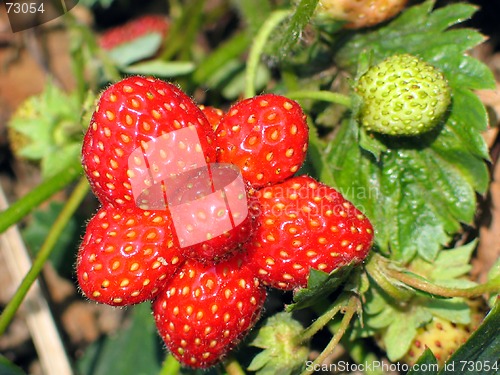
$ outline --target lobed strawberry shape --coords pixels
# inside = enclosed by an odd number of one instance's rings
[[[214,142],[215,139],[210,124],[197,105],[176,86],[157,79],[137,77],[133,76],[125,79],[109,87],[101,96],[84,139],[82,151],[82,163],[93,192],[103,204],[111,204],[115,206],[136,207],[132,186],[138,170],[129,168],[129,158],[135,150],[140,149],[148,156],[147,149],[152,150],[154,143],[160,136],[164,136],[176,130],[191,127],[196,129],[200,143],[193,145],[179,143],[179,150],[184,146],[189,148],[183,152],[187,155],[195,153],[203,154],[207,163],[215,161],[216,153]],[[145,163],[139,155],[132,166],[138,167],[139,173],[145,173]],[[163,176],[161,167],[155,177],[159,181],[169,176]]]
[[[373,228],[368,219],[336,190],[307,176],[301,176],[292,178],[280,184],[265,188],[257,192],[260,215],[258,215],[258,228],[254,237],[247,245],[249,263],[257,270],[259,279],[267,285],[280,289],[289,290],[307,286],[307,279],[311,268],[329,273],[340,266],[364,260],[370,250],[373,238]]]
[[[373,233],[369,221],[337,192],[307,176],[293,177],[304,161],[308,139],[308,131],[304,113],[296,102],[278,95],[266,94],[236,103],[226,114],[211,108],[200,108],[176,86],[153,78],[129,77],[111,86],[103,92],[84,139],[82,161],[89,182],[102,207],[90,221],[78,253],[77,275],[81,290],[89,298],[102,303],[121,306],[151,300],[158,330],[170,351],[186,367],[205,368],[216,364],[238,343],[257,321],[266,296],[263,284],[286,290],[305,286],[311,267],[328,272],[348,263],[362,261],[370,249]],[[231,228],[219,230],[229,220]],[[188,243],[193,236],[200,240]]]
[[[253,270],[247,266],[244,257],[240,253],[230,259],[216,264],[204,265],[189,259],[153,303],[153,311],[158,329],[169,350],[180,362],[192,367],[207,368],[220,361],[239,341],[258,319],[266,296],[265,290],[255,278]]]
[[[243,176],[254,188],[258,188],[283,181],[295,174],[304,162],[308,145],[308,129],[305,116],[300,106],[296,102],[282,96],[271,94],[266,94],[244,100],[232,106],[227,113],[221,120],[216,131],[218,150],[218,161],[222,163],[231,163],[236,165],[241,169]]]
[[[161,286],[171,278],[184,259],[180,253],[180,249],[175,245],[171,231],[171,219],[167,213],[159,211],[148,211],[137,208],[130,208],[125,210],[108,205],[100,210],[88,223],[87,230],[80,247],[77,263],[77,272],[78,280],[81,290],[90,298],[98,302],[118,306],[139,303],[153,298],[158,292]]]

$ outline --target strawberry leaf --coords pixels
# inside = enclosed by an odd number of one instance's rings
[[[73,216],[67,223],[52,251],[49,259],[60,275],[70,278],[73,276],[74,250],[77,248],[80,241],[79,232],[79,224],[76,216]],[[53,201],[45,210],[37,210],[33,212],[33,220],[23,229],[22,234],[24,241],[34,256],[38,253],[50,230],[60,213],[64,205],[63,203]]]
[[[409,350],[411,343],[417,332],[417,327],[418,327],[428,322],[432,319],[432,315],[423,309],[419,308],[415,308],[410,314],[406,311],[402,310],[394,310],[393,323],[389,325],[382,338],[383,343],[386,348],[388,358],[392,361],[395,361],[401,358]]]
[[[438,364],[437,360],[431,350],[427,348],[420,357],[416,363],[419,366],[413,366],[408,373],[408,375],[436,375],[437,373]]]
[[[25,373],[22,369],[15,365],[5,357],[2,355],[0,355],[0,374],[5,375],[25,375]]]
[[[152,57],[159,49],[162,43],[163,37],[160,33],[152,32],[150,33],[126,43],[119,45],[108,52],[111,58],[121,67],[125,67],[133,63]]]
[[[319,270],[311,269],[309,276],[308,283],[306,288],[298,289],[294,294],[294,303],[286,307],[286,311],[289,312],[309,307],[313,305],[338,289],[338,287],[344,283],[354,267],[354,264],[349,264],[333,271],[329,274]]]
[[[64,170],[70,164],[79,158],[82,135],[82,126],[81,122],[82,112],[76,93],[66,93],[52,83],[48,82],[42,93],[29,98],[19,106],[8,124],[14,151],[20,157],[42,163],[42,174],[45,179]]]
[[[476,192],[484,193],[488,184],[489,176],[485,161],[488,157],[488,149],[480,133],[487,128],[487,114],[483,104],[470,89],[487,88],[494,84],[493,75],[486,66],[465,54],[466,50],[483,41],[484,37],[473,29],[445,29],[470,17],[477,8],[466,4],[454,4],[432,11],[434,1],[427,1],[423,4],[412,7],[386,26],[367,33],[358,33],[341,47],[338,62],[351,71],[360,54],[370,53],[374,64],[395,53],[410,53],[419,56],[443,71],[452,89],[453,100],[449,115],[441,129],[417,138],[396,140],[364,133],[357,122],[358,106],[354,106],[351,119],[343,124],[335,139],[327,148],[327,160],[335,180],[335,186],[366,213],[376,228],[376,239],[379,249],[399,261],[408,262],[417,255],[428,261],[434,260],[443,246],[447,245],[453,235],[459,231],[462,223],[472,224],[476,206]],[[368,192],[362,197],[358,191]]]
[[[194,70],[195,67],[193,62],[187,61],[164,61],[159,59],[139,63],[125,67],[122,70],[127,73],[133,74],[152,75],[162,77],[173,77],[190,73]]]
[[[114,335],[105,337],[89,346],[78,362],[77,366],[80,374],[85,375],[103,375],[116,374],[125,375],[148,374],[158,374],[161,367],[161,360],[160,356],[161,348],[159,337],[156,330],[149,304],[141,304],[133,307],[133,310],[127,325],[119,332]],[[141,361],[137,360],[139,354]]]

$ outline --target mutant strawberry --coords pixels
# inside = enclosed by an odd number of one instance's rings
[[[211,106],[207,106],[201,105],[200,108],[207,118],[213,129],[215,132],[221,120],[224,115],[224,113],[221,109]]]
[[[138,205],[146,209],[152,208],[165,209],[166,202],[146,201],[145,196],[155,196],[157,200],[163,197],[166,181],[171,175],[201,166],[216,159],[214,134],[208,121],[196,104],[176,86],[157,79],[132,76],[112,85],[102,93],[83,142],[82,155],[82,164],[93,191],[101,202],[126,207]]]
[[[259,225],[253,239],[247,245],[250,266],[257,270],[259,279],[265,284],[279,289],[288,290],[306,286],[310,268],[329,272],[351,262],[360,262],[368,255],[373,239],[373,229],[369,220],[336,190],[307,176],[292,177],[283,183],[261,189],[256,193],[261,212],[258,218]]]
[[[254,273],[247,265],[240,254],[216,265],[206,265],[190,260],[186,261],[180,270],[161,292],[153,303],[153,313],[159,333],[170,351],[183,365],[196,368],[207,368],[219,362],[229,351],[233,349],[258,320],[266,295],[265,289],[259,285]]]
[[[443,74],[437,68],[414,56],[406,54],[392,56],[372,67],[360,78],[355,88],[363,101],[360,116],[361,123],[367,130],[395,136],[413,136],[422,134],[435,128],[442,120],[451,102],[451,90]]]
[[[154,15],[144,15],[119,26],[109,29],[102,34],[99,39],[99,43],[102,48],[106,50],[111,50],[121,45],[139,38],[151,33],[158,33],[164,38],[169,28],[169,23],[165,17]]]
[[[397,15],[406,5],[409,0],[319,0],[317,12],[321,15],[326,16],[338,21],[346,21],[344,27],[350,29],[356,29],[373,26],[388,20]]]
[[[174,222],[176,234],[184,255],[202,262],[217,262],[225,258],[239,249],[247,242],[253,232],[255,220],[252,209],[254,198],[247,194],[247,187],[237,167],[231,164],[214,164],[186,174],[187,180],[179,189],[169,196],[170,210]]]
[[[432,351],[437,360],[441,368],[448,359],[471,335],[480,325],[485,316],[485,305],[483,301],[470,301],[471,311],[471,320],[469,324],[465,324],[453,323],[448,320],[435,316],[433,317],[432,321],[417,330],[417,334],[413,341],[409,350],[402,360],[410,365],[414,365],[427,347]]]
[[[305,115],[298,103],[282,96],[272,94],[271,93],[244,100],[232,106],[222,119],[217,129],[216,134],[218,150],[218,161],[222,163],[231,163],[237,165],[242,171],[243,177],[255,188],[283,181],[293,175],[304,162],[308,145],[308,128]]]
[[[174,242],[170,231],[171,219],[164,211],[147,211],[137,208],[124,210],[109,206],[100,210],[88,223],[86,233],[79,249],[76,268],[79,284],[82,291],[87,297],[98,302],[119,306],[139,303],[153,298],[158,292],[159,288],[170,279],[184,260]]]

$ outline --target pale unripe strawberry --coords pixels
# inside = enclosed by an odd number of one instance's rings
[[[376,25],[392,18],[398,14],[405,6],[408,0],[320,0],[318,4],[317,10],[319,14],[327,16],[339,21],[347,21],[343,28],[357,29]]]
[[[401,360],[411,365],[415,364],[426,348],[430,349],[436,358],[441,368],[448,359],[471,335],[480,325],[485,315],[484,306],[482,302],[474,301],[471,305],[471,322],[468,324],[463,324],[453,323],[445,319],[434,316],[433,320],[417,330],[417,334],[413,341],[409,350]]]
[[[366,130],[396,136],[410,136],[419,135],[434,129],[442,120],[451,102],[451,90],[443,73],[430,64],[414,56],[407,54],[401,54],[392,56],[372,67],[360,78],[355,88],[363,101],[359,119]]]

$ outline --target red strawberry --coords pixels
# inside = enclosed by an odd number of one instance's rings
[[[209,106],[205,106],[201,105],[200,108],[207,118],[212,127],[212,128],[215,132],[221,120],[224,115],[224,112],[220,109],[215,107]]]
[[[138,200],[141,191],[162,197],[165,190],[165,182],[169,177],[172,166],[178,169],[183,165],[187,165],[191,168],[202,166],[206,162],[215,161],[216,156],[213,131],[205,116],[193,101],[176,86],[157,79],[132,76],[112,85],[102,94],[84,139],[82,153],[82,162],[93,191],[102,203],[110,203],[116,206],[130,207],[138,204],[145,208],[166,208],[155,206],[155,202],[143,202]],[[185,132],[196,130],[197,142],[193,144],[185,141],[177,131],[186,128]]]
[[[265,289],[260,286],[251,269],[247,267],[243,258],[239,255],[216,265],[206,265],[190,260],[186,261],[181,269],[162,291],[153,303],[153,311],[159,333],[173,355],[183,364],[190,367],[207,368],[217,363],[236,345],[258,320],[266,295]]]
[[[164,37],[169,29],[169,24],[165,17],[153,15],[144,15],[119,26],[110,29],[104,32],[99,39],[99,44],[103,49],[110,50],[121,45],[151,33],[157,33]]]
[[[170,210],[174,221],[176,234],[185,256],[204,262],[216,262],[226,257],[240,248],[250,238],[254,228],[254,218],[249,209],[250,205],[245,183],[237,167],[231,164],[211,164],[206,168],[201,168],[193,173],[187,174],[187,178],[182,187],[169,196]]]
[[[240,167],[244,178],[256,188],[280,182],[293,175],[300,167],[304,161],[308,144],[308,128],[305,115],[300,107],[296,102],[279,95],[267,94],[241,101],[230,108],[228,112],[222,119],[216,132],[218,151],[218,161],[222,163],[232,163]]]
[[[292,178],[280,184],[264,188],[256,192],[261,211],[258,217],[259,226],[252,241],[247,246],[250,266],[257,269],[259,279],[268,285],[285,290],[306,286],[310,268],[321,270],[328,273],[341,266],[354,261],[361,262],[367,255],[371,247],[373,236],[373,229],[368,219],[336,190],[307,176],[301,176]]]
[[[98,302],[114,305],[128,305],[142,302],[154,297],[161,286],[165,284],[172,276],[183,261],[182,257],[177,246],[173,242],[170,230],[171,222],[169,216],[163,212],[157,211],[145,211],[138,208],[125,210],[109,206],[100,210],[88,223],[87,230],[78,253],[77,268],[77,274],[80,288],[87,297]]]

